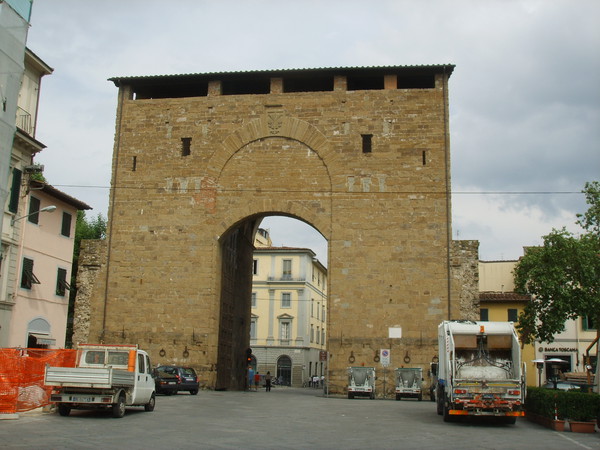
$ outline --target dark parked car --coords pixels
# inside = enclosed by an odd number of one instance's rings
[[[166,372],[158,368],[154,370],[153,375],[155,382],[155,389],[157,394],[173,395],[178,392],[180,380],[175,374]]]
[[[190,367],[176,366],[160,366],[156,368],[156,372],[159,376],[155,378],[157,381],[157,392],[163,391],[168,394],[169,392],[174,393],[181,391],[186,391],[195,396],[199,390],[199,384],[197,375],[194,369]],[[173,390],[169,381],[173,379],[168,377],[174,377],[177,381]],[[159,379],[167,382],[167,384],[161,384],[161,391],[158,385]],[[164,378],[160,375],[165,375]]]

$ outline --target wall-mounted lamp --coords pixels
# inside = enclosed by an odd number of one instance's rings
[[[55,205],[51,205],[46,207],[42,208],[35,212],[19,217],[15,218],[11,220],[11,227],[17,221],[24,219],[33,215],[43,212],[51,212],[55,211],[57,207]]]

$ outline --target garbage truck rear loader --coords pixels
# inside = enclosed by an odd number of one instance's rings
[[[521,365],[520,344],[512,322],[443,321],[438,328],[439,358],[436,392],[437,412],[447,421],[460,416],[494,416],[505,423],[514,424],[518,416],[524,416],[524,408],[526,389],[526,381],[525,365]]]

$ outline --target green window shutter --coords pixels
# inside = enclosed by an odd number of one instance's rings
[[[63,212],[61,234],[66,237],[70,237],[71,229],[71,224],[72,218],[71,214],[67,213],[68,212]]]
[[[31,223],[38,224],[39,220],[40,200],[34,197],[30,197],[29,212],[29,216],[27,220]]]
[[[66,278],[67,273],[66,269],[58,268],[57,274],[56,295],[61,296],[65,296],[66,290],[70,290],[70,285],[67,283]]]
[[[17,213],[18,209],[20,195],[20,191],[22,176],[22,171],[16,168],[13,168],[13,173],[9,204],[8,208],[11,213]]]
[[[21,278],[21,287],[27,289],[31,289],[33,284],[40,284],[40,282],[33,272],[33,268],[34,262],[32,259],[27,258],[23,258],[23,262]]]

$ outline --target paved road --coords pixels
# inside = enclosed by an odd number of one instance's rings
[[[478,422],[446,423],[436,414],[434,403],[430,402],[333,398],[324,398],[318,390],[275,387],[271,392],[224,392],[202,391],[196,396],[183,393],[173,396],[158,396],[155,412],[146,412],[141,408],[130,408],[123,419],[113,419],[109,413],[94,411],[73,411],[69,417],[35,411],[23,414],[18,420],[0,420],[0,448],[50,449],[99,448],[153,449],[157,448],[182,449],[202,448],[245,449],[450,449],[600,449],[600,433],[586,434],[555,432],[524,420],[512,426]]]

